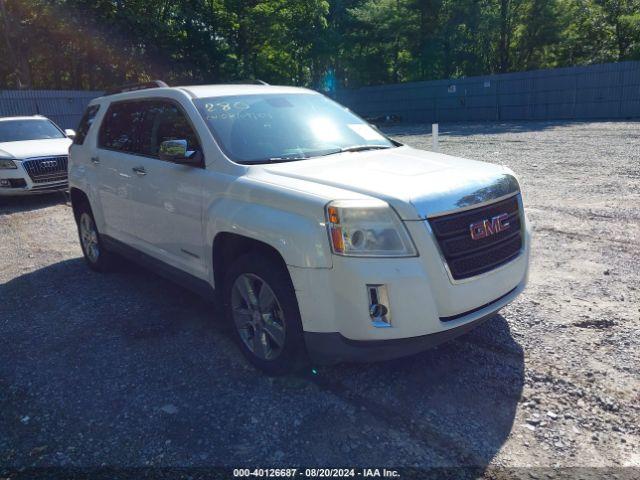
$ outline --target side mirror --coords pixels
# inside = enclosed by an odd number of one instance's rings
[[[65,129],[64,132],[67,137],[71,139],[73,139],[76,137],[76,133],[75,130],[71,129]]]
[[[169,161],[182,164],[191,165],[199,165],[201,162],[201,154],[196,151],[187,151],[188,145],[187,140],[181,139],[175,140],[167,140],[160,143],[159,150],[159,158],[165,161]]]

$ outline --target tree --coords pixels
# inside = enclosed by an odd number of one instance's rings
[[[318,86],[330,72],[343,87],[465,76],[640,58],[640,0],[154,0],[0,0],[0,88],[105,89],[119,84],[160,78],[171,83],[210,83],[259,78],[274,83]]]
[[[640,40],[639,32],[640,28],[640,0],[600,0],[596,3],[600,5],[604,13],[604,17],[613,30],[618,60],[625,60],[631,58],[631,52],[635,50]]]
[[[510,69],[515,70],[529,70],[554,66],[554,58],[551,51],[559,40],[557,14],[557,2],[553,0],[530,0],[521,5],[515,28],[512,35],[512,51]]]

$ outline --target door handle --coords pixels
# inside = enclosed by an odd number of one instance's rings
[[[148,174],[147,173],[144,167],[133,167],[132,169],[136,174],[140,176],[144,176]]]
[[[91,157],[91,161],[94,165],[98,165],[100,164],[100,160],[99,157],[95,156],[93,157]]]

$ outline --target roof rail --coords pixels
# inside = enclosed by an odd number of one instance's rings
[[[121,93],[129,92],[147,89],[158,88],[167,88],[168,86],[166,83],[160,80],[156,80],[148,82],[134,84],[130,84],[119,87],[109,90],[105,94],[105,96]]]
[[[228,82],[229,84],[250,85],[250,84],[259,85],[269,86],[270,85],[266,82],[258,79],[253,79],[249,80],[239,80]]]

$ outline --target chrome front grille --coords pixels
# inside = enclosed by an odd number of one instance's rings
[[[67,167],[68,165],[68,156],[53,156],[51,157],[41,157],[24,160],[22,163],[25,169],[34,183],[45,183],[66,181],[68,177]]]
[[[460,280],[472,277],[489,271],[509,262],[520,255],[523,245],[522,220],[518,194],[504,200],[477,208],[433,218],[428,220],[450,272],[454,280]],[[480,239],[473,240],[470,230],[472,225],[504,214],[508,215],[508,228]]]

